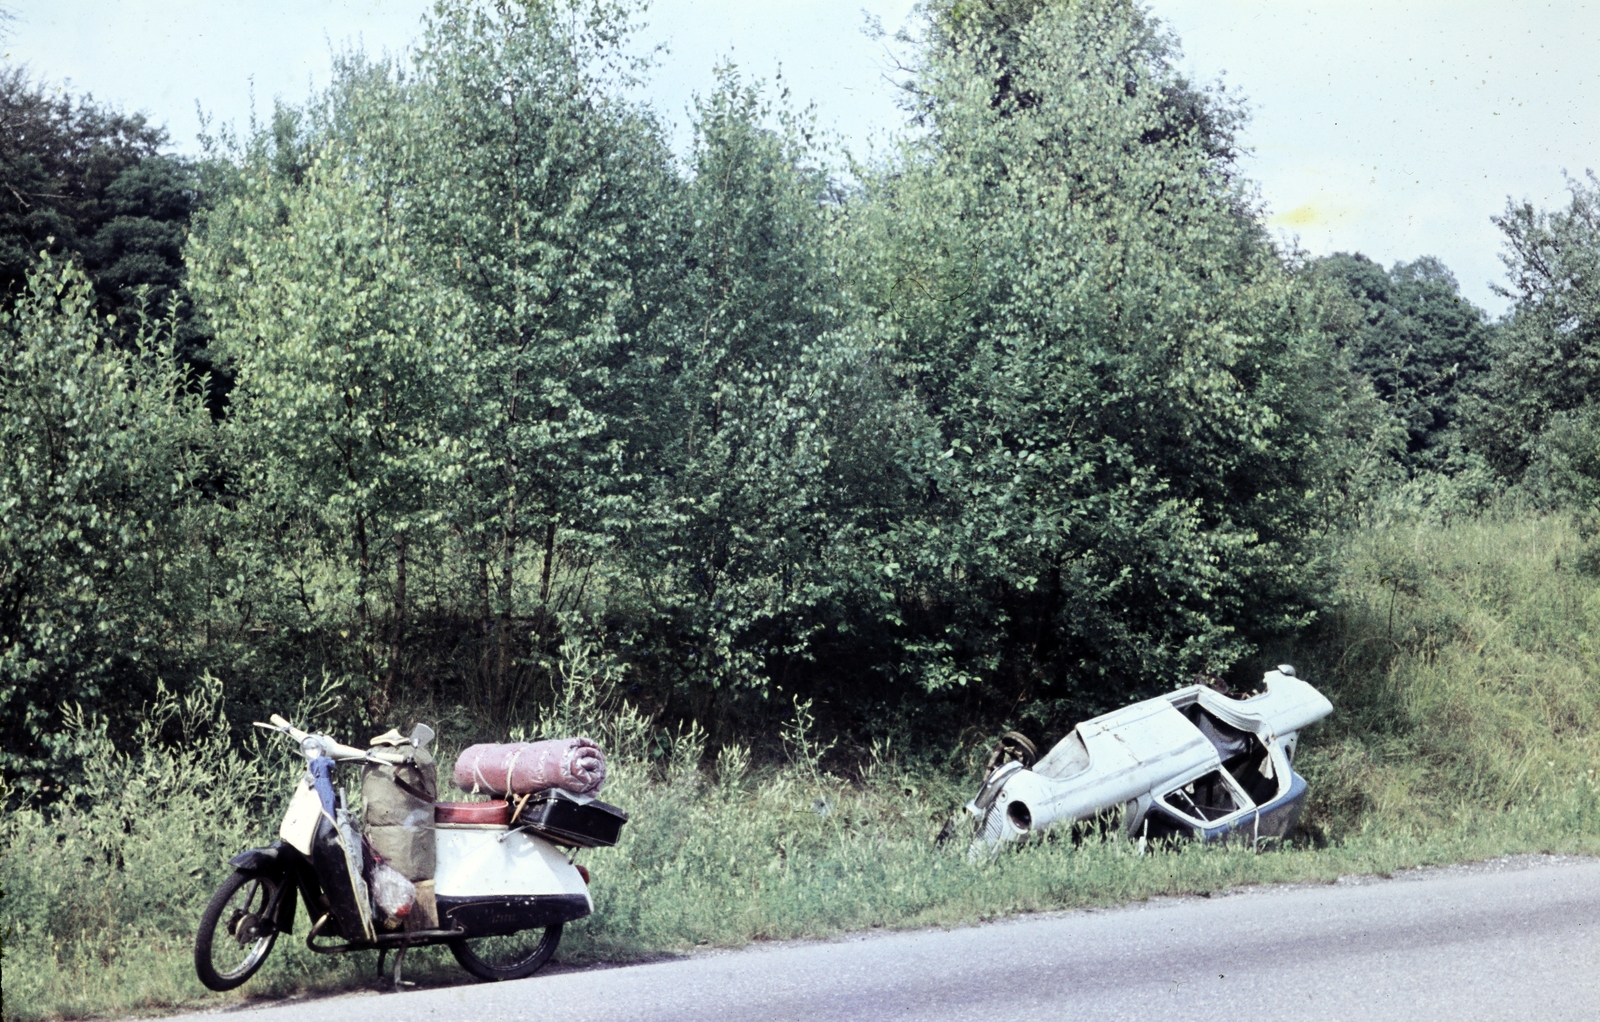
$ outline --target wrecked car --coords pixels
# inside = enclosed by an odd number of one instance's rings
[[[1123,833],[1139,843],[1185,838],[1208,842],[1234,838],[1256,846],[1289,835],[1304,808],[1307,786],[1292,766],[1299,731],[1330,713],[1332,704],[1287,664],[1265,673],[1261,692],[1236,699],[1202,685],[1192,685],[1084,721],[1035,763],[1032,748],[1021,735],[1009,734],[993,756],[977,796],[964,807],[977,824],[972,853],[984,852],[1058,825],[1097,821],[1121,807]]]

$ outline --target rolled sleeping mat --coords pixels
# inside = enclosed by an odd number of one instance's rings
[[[495,796],[520,795],[557,788],[579,795],[593,795],[600,790],[606,775],[605,757],[599,746],[586,736],[529,743],[473,745],[464,750],[455,762],[454,783],[464,791],[489,794]]]

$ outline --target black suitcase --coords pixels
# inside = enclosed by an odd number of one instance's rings
[[[627,814],[619,808],[589,796],[576,795],[561,789],[551,789],[531,796],[513,822],[512,827],[525,828],[555,843],[586,848],[614,846],[619,838],[622,826],[628,819]]]

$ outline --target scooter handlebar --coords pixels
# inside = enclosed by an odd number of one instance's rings
[[[369,760],[370,756],[367,751],[338,743],[322,735],[324,752],[337,762]]]
[[[279,714],[273,714],[269,717],[270,723],[254,722],[254,726],[286,734],[302,745],[309,739],[315,739],[322,753],[337,762],[356,761],[398,764],[405,761],[405,756],[386,750],[364,750],[337,742],[328,736],[314,735],[295,727]]]
[[[253,726],[269,730],[273,730],[287,734],[298,742],[303,741],[308,737],[308,733],[293,726],[288,720],[277,714],[272,714],[269,718],[270,723],[253,722]]]

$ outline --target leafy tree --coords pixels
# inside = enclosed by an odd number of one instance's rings
[[[1583,423],[1592,416],[1593,396],[1600,387],[1600,182],[1591,171],[1587,180],[1569,179],[1570,201],[1564,210],[1536,211],[1531,204],[1511,204],[1496,222],[1505,236],[1506,250],[1501,257],[1508,267],[1510,286],[1502,292],[1515,301],[1512,313],[1491,349],[1493,366],[1465,412],[1468,441],[1504,476],[1517,479],[1538,459],[1547,431],[1559,421],[1561,431],[1584,437],[1594,428]]]
[[[0,321],[0,549],[0,742],[0,765],[9,775],[40,769],[50,755],[49,739],[64,707],[77,703],[108,710],[137,705],[161,671],[179,665],[195,639],[190,626],[204,617],[203,544],[197,543],[196,479],[207,469],[210,424],[175,355],[171,322],[145,321],[129,347],[119,347],[83,272],[47,259],[29,281],[29,290]]]
[[[933,427],[897,452],[902,471],[925,497],[918,515],[895,526],[895,565],[908,659],[930,687],[976,683],[1010,706],[1067,699],[1077,710],[1227,669],[1252,649],[1252,638],[1303,621],[1313,606],[1331,467],[1346,451],[1334,408],[1350,382],[1324,343],[1306,293],[1282,269],[1235,177],[1228,131],[1241,115],[1225,95],[1194,91],[1175,70],[1175,45],[1131,2],[1091,0],[1077,3],[937,3],[910,89],[923,131],[870,181],[850,249],[863,253],[858,273],[874,287],[878,330],[897,347],[905,381],[925,406]]]
[[[1407,431],[1406,460],[1411,468],[1440,466],[1448,451],[1445,439],[1456,422],[1459,398],[1487,367],[1489,345],[1493,332],[1484,312],[1461,297],[1454,275],[1438,260],[1432,257],[1397,263],[1388,271],[1360,254],[1340,253],[1314,261],[1311,273],[1343,289],[1355,303],[1359,319],[1341,343],[1348,348],[1352,367],[1372,381],[1379,396],[1392,407]]]
[[[646,313],[633,290],[633,281],[661,260],[660,239],[652,230],[671,178],[662,133],[648,114],[620,95],[635,65],[624,56],[630,7],[574,0],[566,3],[440,3],[417,54],[415,99],[428,123],[415,148],[412,232],[427,255],[427,271],[459,293],[471,346],[464,368],[471,383],[466,487],[455,524],[475,563],[484,628],[496,634],[492,675],[503,688],[515,675],[519,631],[549,636],[555,612],[574,608],[582,587],[559,593],[558,559],[581,569],[604,545],[613,520],[628,517],[630,484],[640,467],[626,463],[618,423],[637,403],[626,382]]]
[[[354,622],[357,666],[370,687],[369,704],[375,714],[390,706],[406,636],[408,553],[418,542],[413,537],[439,525],[450,501],[443,489],[457,483],[461,451],[451,438],[462,429],[460,316],[448,293],[429,285],[420,272],[400,212],[406,198],[393,150],[410,126],[399,113],[404,98],[379,74],[355,75],[340,98],[353,141],[328,138],[295,182],[274,173],[268,151],[257,151],[229,200],[211,218],[192,251],[195,293],[203,299],[238,386],[227,428],[239,465],[232,484],[245,499],[237,516],[242,532],[266,541],[261,557],[278,563],[263,579],[283,588],[263,601],[282,625],[302,631]],[[332,576],[318,569],[318,560],[339,567]]]
[[[886,438],[895,431],[896,396],[871,355],[840,332],[849,302],[827,254],[837,193],[813,152],[804,120],[784,109],[776,115],[758,90],[724,67],[718,91],[699,102],[686,183],[665,220],[670,257],[660,271],[645,278],[651,306],[647,411],[635,418],[632,460],[648,466],[637,525],[622,538],[645,612],[658,675],[709,699],[713,689],[755,689],[767,694],[774,682],[799,681],[820,649],[850,629],[854,610],[882,602],[869,539],[882,531],[884,479],[896,472]]]
[[[392,64],[347,56],[323,99],[301,110],[281,109],[251,143],[233,199],[211,215],[191,258],[212,324],[242,381],[233,427],[251,477],[238,480],[245,503],[260,510],[261,568],[285,563],[287,589],[262,600],[313,633],[345,618],[360,636],[359,663],[374,711],[387,705],[403,650],[409,573],[428,563],[447,615],[475,614],[489,648],[477,670],[501,704],[529,679],[524,664],[531,641],[552,637],[564,602],[557,560],[592,561],[619,514],[625,519],[636,468],[625,464],[618,418],[631,414],[630,349],[642,319],[631,290],[635,276],[661,262],[649,229],[670,175],[658,130],[635,107],[606,93],[621,12],[606,7],[460,3],[439,5],[408,75]],[[331,568],[339,582],[313,605],[305,582]],[[312,529],[313,543],[283,525],[293,521]]]
[[[163,308],[180,293],[183,274],[181,253],[190,217],[196,205],[197,183],[194,169],[183,161],[168,155],[151,156],[123,170],[106,188],[101,211],[109,216],[82,248],[85,264],[93,275],[100,290],[117,301],[119,310],[127,310],[142,299],[156,308]],[[139,297],[143,288],[149,289],[146,298]]]
[[[160,152],[168,143],[167,133],[138,114],[129,115],[31,80],[23,67],[0,68],[0,170],[6,186],[0,194],[0,279],[9,295],[21,295],[40,251],[77,254],[100,293],[101,311],[117,314],[127,324],[141,286],[152,289],[145,303],[162,309],[181,279],[181,243],[186,224],[196,202],[197,179],[192,165]]]

